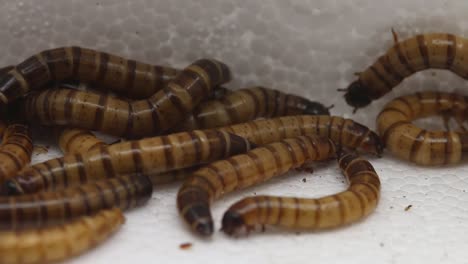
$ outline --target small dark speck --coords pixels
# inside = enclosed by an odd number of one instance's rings
[[[96,6],[100,6],[100,3],[98,2],[97,1]]]
[[[306,178],[303,178],[302,181],[303,182],[305,183],[307,181]]]
[[[138,35],[139,35],[139,31],[135,31],[135,34]]]
[[[296,232],[296,235],[300,235],[302,233],[300,232]]]
[[[388,207],[391,209],[393,209],[393,206]]]
[[[463,192],[466,192],[466,190],[463,190]]]
[[[436,76],[437,75],[436,72],[431,72],[432,77],[433,76]]]
[[[193,244],[191,243],[183,243],[179,245],[179,248],[184,250],[189,249],[191,248]]]
[[[405,209],[403,210],[408,211],[412,208],[412,205],[407,205],[409,206],[405,207]]]
[[[381,241],[379,245],[381,246],[379,247],[384,247],[384,243],[382,242]]]
[[[406,198],[406,195],[404,195],[403,198]]]
[[[254,192],[254,195],[256,195],[256,192]]]
[[[343,180],[340,182],[345,183],[345,181]]]

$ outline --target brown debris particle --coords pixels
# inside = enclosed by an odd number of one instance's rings
[[[180,249],[186,250],[191,248],[193,244],[191,243],[183,243],[179,245]]]
[[[412,205],[407,205],[409,206],[405,207],[405,209],[403,210],[408,211],[412,208]]]
[[[307,181],[306,178],[303,178],[302,181],[303,182],[305,183]]]

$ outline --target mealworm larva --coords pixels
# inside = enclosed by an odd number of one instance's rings
[[[115,92],[120,93],[132,98],[145,98],[150,96],[163,88],[170,78],[174,78],[178,72],[174,68],[151,65],[124,58],[106,53],[84,48],[76,47],[62,47],[43,51],[30,57],[16,66],[16,67],[0,78],[0,98],[2,103],[6,104],[23,95],[32,90],[39,90],[52,81],[59,81],[71,79],[94,83],[99,87],[107,89],[111,89]]]
[[[437,33],[417,35],[399,42],[394,32],[395,44],[373,64],[364,71],[358,74],[358,79],[350,84],[345,95],[346,102],[357,109],[365,106],[389,92],[406,78],[416,72],[430,68],[439,69],[446,69],[466,79],[468,78],[468,63],[465,62],[466,47],[467,39],[447,33]]]
[[[26,99],[23,103],[23,113],[28,120],[47,125],[63,125],[90,130],[98,130],[114,136],[135,137],[141,137],[160,134],[184,119],[202,99],[211,93],[213,86],[224,83],[230,80],[230,72],[226,65],[213,60],[203,59],[195,62],[184,70],[163,89],[147,99],[132,101],[125,100],[104,94],[99,94],[68,89],[48,90]]]
[[[420,128],[412,124],[412,120],[423,117],[444,113],[456,116],[458,121],[463,123],[465,114],[468,109],[467,98],[463,96],[453,93],[435,92],[424,92],[403,96],[395,99],[387,104],[377,117],[377,125],[378,131],[382,139],[389,151],[398,157],[415,163],[421,165],[433,165],[454,164],[460,162],[463,156],[468,150],[468,138],[465,131],[431,131]]]
[[[378,135],[366,127],[349,119],[332,116],[307,116],[293,116],[253,121],[246,123],[224,127],[216,130],[194,131],[121,143],[91,151],[85,154],[67,155],[63,158],[53,159],[27,168],[5,184],[0,192],[11,194],[32,193],[45,189],[52,190],[73,184],[85,182],[91,177],[95,178],[110,177],[117,175],[124,175],[141,172],[148,176],[172,170],[190,167],[195,165],[214,161],[247,151],[250,147],[250,141],[256,145],[262,145],[297,136],[313,134],[331,138],[339,148],[343,146],[363,152],[380,155],[383,148]]]
[[[335,156],[335,147],[333,143],[330,139],[324,137],[310,136],[302,136],[294,138],[287,139],[256,148],[244,154],[237,155],[230,158],[212,163],[196,171],[184,182],[177,195],[177,204],[180,215],[196,234],[207,236],[213,234],[213,222],[210,210],[210,203],[221,196],[235,190],[242,189],[268,180],[275,176],[281,175],[308,162],[316,160],[325,160]]]
[[[12,124],[7,127],[4,133],[3,138],[2,144],[0,146],[0,183],[4,183],[8,179],[12,177],[30,162],[33,149],[33,145],[29,129],[27,126],[20,124]]]
[[[226,234],[231,235],[238,233],[244,229],[248,232],[258,225],[268,225],[296,229],[316,230],[340,227],[357,221],[370,214],[376,208],[380,194],[380,180],[372,165],[367,161],[355,154],[340,152],[338,159],[339,166],[349,183],[349,187],[346,191],[316,199],[259,195],[245,198],[235,203],[225,212],[222,222],[222,229]]]
[[[186,131],[196,129],[200,129],[215,128],[223,126],[245,122],[261,117],[266,118],[280,116],[286,116],[303,114],[322,115],[329,115],[328,109],[321,104],[296,95],[288,94],[276,90],[258,86],[254,87],[246,88],[231,92],[221,99],[209,101],[199,105],[189,117],[178,126],[170,131]]]
[[[338,147],[345,147],[380,156],[383,150],[383,145],[378,135],[367,127],[350,119],[334,116],[320,116],[303,115],[297,116],[280,117],[262,120],[258,120],[230,126],[224,127],[217,129],[238,135],[257,145],[262,145],[302,135],[316,135],[331,138]]]
[[[108,210],[104,210],[92,216],[83,217],[70,223],[59,226],[27,231],[10,231],[0,232],[0,263],[5,264],[41,264],[55,262],[67,259],[80,254],[98,245],[115,233],[125,221],[125,219],[120,209],[112,209]]]
[[[109,209],[115,207],[125,210],[139,206],[145,203],[151,196],[153,188],[152,184],[148,177],[141,175],[128,175],[89,183],[53,192],[43,192],[36,194],[29,194],[13,197],[0,197],[0,229],[5,230],[16,230],[30,228],[37,228],[64,223],[85,215],[91,215],[103,209]]]
[[[183,132],[166,136],[162,136],[135,141],[124,142],[108,146],[104,145],[96,149],[83,153],[70,154],[60,158],[53,159],[25,168],[13,178],[5,183],[1,192],[9,194],[33,193],[44,190],[56,190],[61,188],[96,180],[131,174],[140,173],[149,176],[172,170],[191,167],[201,163],[209,162],[247,151],[251,146],[248,141],[236,135],[214,130]]]
[[[79,129],[65,128],[60,132],[58,141],[59,147],[63,153],[84,153],[93,149],[96,149],[102,146],[106,146],[107,144],[98,138],[90,131]]]

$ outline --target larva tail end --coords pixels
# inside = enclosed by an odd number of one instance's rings
[[[384,149],[384,144],[380,138],[375,132],[371,131],[361,144],[361,148],[367,153],[371,153],[377,156],[377,157],[381,157]]]
[[[229,210],[225,212],[225,213],[222,220],[222,226],[221,230],[226,234],[230,236],[234,235],[235,234],[241,229],[245,226],[244,220],[243,219],[241,215],[236,212]]]
[[[303,112],[303,114],[308,115],[330,115],[329,109],[331,108],[327,107],[326,107],[320,103],[316,102],[309,102]]]
[[[24,194],[24,193],[23,189],[14,181],[12,180],[8,180],[4,182],[0,189],[0,195],[5,196],[16,196]]]
[[[195,229],[196,233],[204,237],[207,237],[212,235],[214,231],[213,222],[211,221],[200,221],[196,224]]]
[[[346,90],[346,92],[344,96],[347,103],[349,105],[355,108],[355,109],[364,107],[368,105],[372,102],[372,99],[367,95],[366,88],[362,83],[360,80],[355,80],[357,81],[352,82]]]

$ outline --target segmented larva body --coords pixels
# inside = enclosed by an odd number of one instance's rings
[[[97,149],[103,146],[107,146],[107,144],[98,138],[90,131],[79,129],[68,128],[64,128],[59,135],[58,141],[59,147],[63,153],[84,153],[93,149]]]
[[[281,116],[287,116],[304,114],[321,115],[329,115],[328,109],[321,104],[296,95],[288,94],[276,90],[257,86],[238,90],[229,93],[221,99],[208,101],[200,104],[188,118],[178,126],[170,131],[186,131],[196,129],[201,129],[214,128],[250,121],[260,117],[267,118]]]
[[[257,120],[240,124],[219,128],[219,130],[235,134],[244,138],[257,145],[262,145],[267,144],[285,139],[303,135],[316,135],[331,138],[338,148],[345,147],[357,150],[364,153],[368,153],[380,156],[383,150],[383,146],[378,135],[367,127],[350,119],[334,116],[329,116],[319,115],[317,116],[305,115],[297,116],[280,117],[262,120]]]
[[[313,116],[308,115],[284,117],[253,121],[246,123],[224,127],[217,130],[193,131],[121,143],[91,151],[85,154],[67,155],[63,158],[53,159],[27,168],[5,184],[2,192],[11,194],[28,193],[33,193],[44,189],[53,190],[74,184],[86,182],[90,178],[97,179],[135,173],[142,173],[148,176],[177,169],[185,168],[217,160],[247,151],[251,146],[249,141],[258,146],[301,135],[317,135],[331,138],[337,145],[359,150],[365,153],[381,155],[383,147],[377,134],[366,127],[351,120],[332,116]]]
[[[105,209],[109,209],[115,207],[125,210],[139,206],[145,203],[151,196],[153,188],[151,181],[145,175],[133,175],[98,181],[53,192],[43,192],[36,194],[29,194],[13,197],[0,197],[0,229],[5,230],[17,230],[29,228],[37,228],[65,223],[82,216],[91,215]]]
[[[235,190],[242,189],[263,182],[272,178],[283,174],[294,168],[300,167],[305,163],[317,160],[325,160],[335,157],[335,147],[332,141],[327,138],[321,138],[314,136],[301,136],[291,139],[287,139],[256,148],[244,154],[237,155],[230,158],[212,163],[194,172],[191,177],[184,182],[177,195],[177,205],[180,214],[193,231],[202,236],[207,236],[213,234],[213,221],[210,210],[210,203],[221,196]]]
[[[205,97],[211,93],[214,86],[230,81],[230,72],[226,65],[213,60],[203,59],[195,62],[186,68],[170,82],[163,89],[147,99],[135,101],[124,100],[104,94],[98,94],[67,89],[49,90],[40,93],[25,100],[23,105],[26,118],[33,122],[38,122],[45,125],[63,125],[85,129],[101,131],[111,135],[129,137],[141,137],[160,134],[169,129],[185,118]]]
[[[159,91],[167,84],[168,80],[175,77],[178,72],[174,68],[151,65],[124,58],[106,53],[84,48],[76,47],[62,47],[44,51],[32,56],[19,64],[5,75],[0,78],[0,100],[2,104],[6,104],[23,95],[30,91],[39,90],[52,81],[59,81],[71,79],[94,83],[99,87],[110,89],[131,98],[146,98]]]
[[[403,96],[395,99],[387,104],[377,117],[377,128],[388,150],[396,156],[402,159],[407,160],[422,165],[433,165],[454,164],[460,162],[465,153],[468,151],[468,137],[466,131],[429,131],[416,126],[411,122],[415,119],[428,116],[442,114],[448,114],[458,117],[458,121],[463,121],[468,106],[466,97],[454,93],[432,92],[424,92]]]
[[[120,209],[112,209],[108,210],[104,210],[92,216],[83,217],[70,223],[59,226],[27,231],[10,231],[0,232],[0,263],[5,264],[42,264],[55,262],[64,260],[80,254],[97,246],[116,232],[125,221],[125,219]]]
[[[65,128],[61,133],[59,139],[59,146],[63,153],[84,153],[93,149],[99,148],[103,146],[107,146],[107,144],[95,136],[92,132],[84,130],[78,129],[73,129]],[[189,168],[185,169],[182,169],[166,172],[160,174],[148,175],[153,185],[160,185],[174,182],[182,180],[191,175],[191,173],[197,168]],[[73,183],[69,182],[69,186],[73,186]],[[88,178],[87,183],[93,179]]]
[[[250,143],[246,140],[236,135],[214,130],[184,132],[170,135],[120,143],[108,146],[104,145],[96,149],[83,153],[70,154],[63,157],[49,160],[24,169],[19,174],[4,185],[2,192],[10,194],[33,193],[45,190],[51,191],[91,181],[138,173],[149,176],[177,169],[187,168],[203,163],[209,162],[247,151],[251,148]]]
[[[250,231],[257,225],[268,225],[294,229],[318,230],[338,227],[358,221],[373,212],[377,205],[380,194],[380,180],[372,165],[368,162],[355,154],[345,153],[338,158],[339,166],[349,183],[349,187],[346,191],[316,199],[259,195],[245,198],[235,203],[225,212],[222,222],[222,229],[226,234],[231,235],[238,233],[243,229]]]
[[[33,145],[29,129],[27,126],[20,124],[12,124],[7,127],[4,133],[3,138],[2,144],[0,146],[0,183],[4,183],[8,179],[14,176],[24,167],[30,163],[32,153],[33,149]]]
[[[418,35],[399,42],[395,35],[395,44],[373,64],[364,71],[359,73],[358,79],[349,86],[345,95],[345,98],[348,104],[357,108],[364,107],[389,92],[406,78],[416,72],[430,68],[439,69],[445,69],[449,70],[463,78],[468,78],[467,47],[467,39],[450,34],[444,33],[434,33]]]

